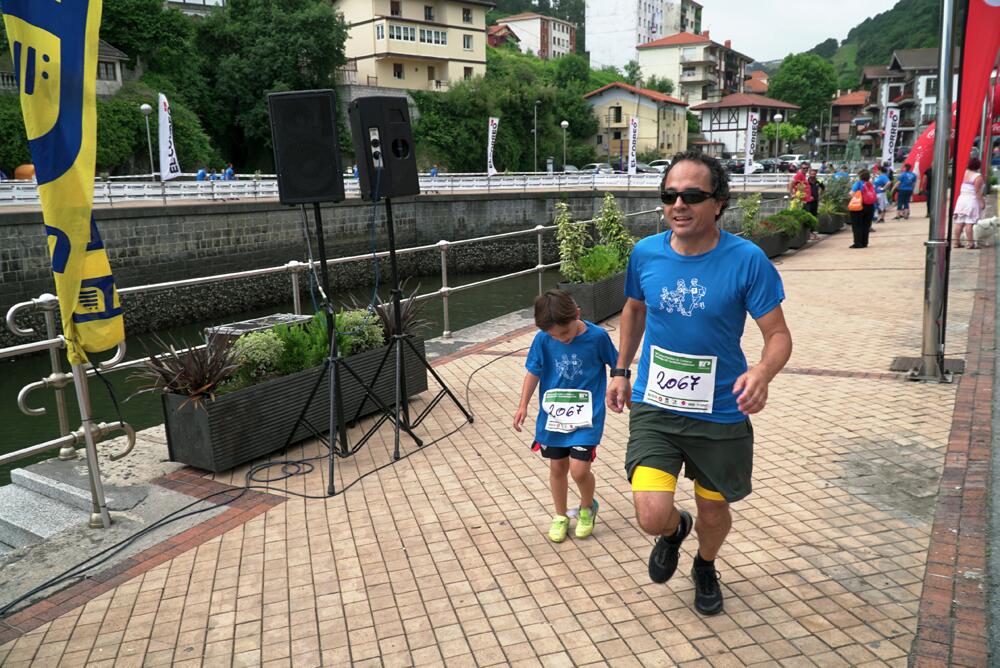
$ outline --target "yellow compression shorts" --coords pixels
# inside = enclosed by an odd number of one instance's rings
[[[677,477],[670,473],[655,468],[639,465],[634,470],[631,481],[633,492],[665,492],[676,493]],[[717,492],[704,487],[696,479],[695,484],[695,494],[708,500],[719,501],[725,501],[724,497]]]

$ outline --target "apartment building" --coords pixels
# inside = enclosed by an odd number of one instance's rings
[[[745,93],[736,93],[727,96],[718,101],[705,103],[691,107],[691,112],[700,113],[701,121],[700,127],[702,135],[707,139],[706,145],[716,147],[724,153],[740,155],[746,150],[746,132],[750,112],[757,113],[761,127],[773,121],[775,115],[781,113],[786,120],[790,112],[800,109],[797,105],[755,94]],[[761,139],[757,156],[767,151],[767,142]]]
[[[599,127],[598,133],[594,138],[598,155],[607,157],[608,161],[616,161],[627,157],[630,121],[633,116],[639,119],[637,153],[655,151],[666,158],[677,152],[687,150],[687,135],[686,104],[680,100],[653,90],[638,88],[622,82],[616,82],[587,93],[583,96],[591,106]]]
[[[522,52],[533,54],[544,60],[551,60],[576,52],[576,24],[552,17],[529,12],[506,17],[497,24],[505,25],[511,29],[517,37],[517,45]]]
[[[702,20],[702,5],[692,0],[664,0],[664,7],[663,34],[667,35],[679,32],[685,32],[700,33]]]
[[[477,0],[335,0],[334,7],[344,15],[350,29],[344,51],[348,61],[340,83],[414,90],[444,90],[453,82],[485,74],[487,33],[485,15],[494,3]]]
[[[823,142],[832,146],[845,147],[848,140],[856,136],[858,128],[867,126],[869,119],[865,116],[864,111],[868,96],[868,90],[859,90],[837,95],[831,103],[829,121],[823,129]]]
[[[705,31],[699,34],[679,32],[638,46],[638,60],[644,79],[650,76],[667,77],[676,83],[678,96],[691,105],[717,102],[727,95],[744,92],[747,67],[754,59],[732,49],[730,39],[721,44],[711,40],[709,32]]]

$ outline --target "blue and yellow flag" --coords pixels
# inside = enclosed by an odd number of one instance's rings
[[[96,113],[95,90],[102,0],[0,0],[0,5],[19,86],[21,105],[38,185],[69,361],[72,365],[87,362],[87,353],[109,350],[124,339],[123,314],[110,265],[92,213],[96,147]]]

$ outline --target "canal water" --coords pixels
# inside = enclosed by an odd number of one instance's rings
[[[48,354],[12,361],[0,361],[0,453],[6,453],[59,437],[54,391],[39,389],[29,396],[28,406],[47,408],[47,415],[37,417],[25,416],[17,407],[17,395],[24,385],[41,379],[51,372]],[[454,331],[530,306],[538,290],[537,275],[531,274],[453,294],[449,298],[450,328]],[[159,396],[151,393],[135,395],[138,385],[131,377],[133,370],[103,374],[113,391],[123,418],[137,430],[161,424],[163,419]],[[203,328],[281,312],[292,313],[294,307],[289,303],[175,328],[159,334],[169,341],[170,337],[194,345],[203,342]],[[112,422],[119,418],[109,388],[99,379],[92,378],[89,383],[93,413],[96,421]],[[419,316],[430,323],[424,334],[427,338],[439,337],[443,330],[443,316],[441,299],[424,301]],[[128,336],[128,359],[134,359],[157,351],[151,335]],[[334,295],[334,302],[350,305],[352,296],[358,303],[367,304],[372,298],[372,287]],[[73,388],[69,386],[65,389],[71,430],[79,428],[80,420]],[[52,457],[55,453],[51,452],[4,467],[0,465],[0,486],[9,483],[9,470]],[[450,277],[452,286],[476,282],[500,274],[473,274]],[[420,277],[420,293],[432,292],[440,287],[440,278],[432,276]],[[545,288],[553,287],[559,280],[558,270],[550,270],[542,277]],[[304,296],[302,309],[308,312],[312,306],[310,296]],[[411,292],[418,284],[412,279],[408,286]],[[383,299],[388,299],[388,290],[380,290]]]

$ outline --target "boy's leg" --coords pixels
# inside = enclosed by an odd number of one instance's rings
[[[593,505],[595,486],[596,485],[594,476],[591,470],[591,461],[585,461],[577,459],[570,459],[569,469],[570,474],[577,485],[579,491],[581,508],[589,508]]]
[[[568,457],[557,459],[549,459],[550,475],[550,484],[556,515],[563,516],[567,516],[568,474],[570,467],[570,461]]]

